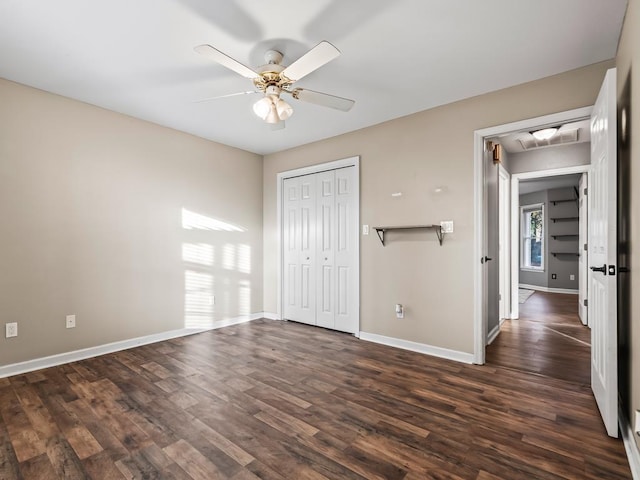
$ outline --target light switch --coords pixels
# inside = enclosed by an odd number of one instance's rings
[[[452,221],[442,221],[440,222],[441,228],[443,233],[453,233],[454,231],[454,222]]]
[[[365,235],[369,235],[369,225],[363,225],[362,228],[362,234]]]

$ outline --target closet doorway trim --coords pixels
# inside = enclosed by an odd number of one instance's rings
[[[359,338],[360,332],[360,317],[359,313],[360,295],[360,222],[359,214],[360,210],[360,194],[359,190],[360,180],[359,155],[338,160],[309,166],[283,172],[277,174],[277,220],[278,244],[277,249],[278,253],[277,266],[277,318],[283,320],[283,298],[284,292],[283,283],[284,277],[283,272],[284,248],[283,235],[284,222],[282,221],[283,215],[283,183],[285,179],[349,167],[355,167],[355,190],[356,212],[354,221],[357,226],[358,235],[358,239],[353,259],[357,274],[356,277],[356,293],[358,297],[356,304],[356,316],[358,320],[358,327],[355,336]]]

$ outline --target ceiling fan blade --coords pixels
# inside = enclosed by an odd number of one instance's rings
[[[213,60],[225,67],[247,78],[252,79],[256,78],[258,75],[255,71],[208,44],[204,44],[195,47],[194,49],[196,52]]]
[[[283,70],[281,74],[294,82],[300,79],[319,68],[340,55],[340,51],[330,43],[326,41],[322,41],[297,60],[292,64]]]
[[[200,103],[225,98],[237,96],[249,94],[262,93],[258,91],[243,91],[245,92],[240,92],[236,93],[217,96],[205,98],[193,101],[193,103]]]
[[[328,94],[305,89],[297,88],[289,92],[295,99],[306,102],[339,110],[346,112],[350,110],[356,101]]]

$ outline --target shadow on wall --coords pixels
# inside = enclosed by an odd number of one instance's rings
[[[251,246],[241,242],[243,233],[247,232],[246,228],[182,208],[182,227],[190,241],[182,243],[182,258],[185,266],[184,277],[185,305],[184,328],[208,328],[213,326],[215,321],[235,316],[249,315],[251,307]]]

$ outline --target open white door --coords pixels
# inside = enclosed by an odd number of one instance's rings
[[[591,345],[591,379],[592,389],[608,434],[613,437],[618,437],[617,341],[616,242],[616,109],[616,69],[609,69],[607,73],[596,102],[591,119],[591,157],[592,173],[589,178],[588,198],[589,202],[589,221],[588,244],[590,270],[589,274],[588,313],[589,322],[592,328]]]

